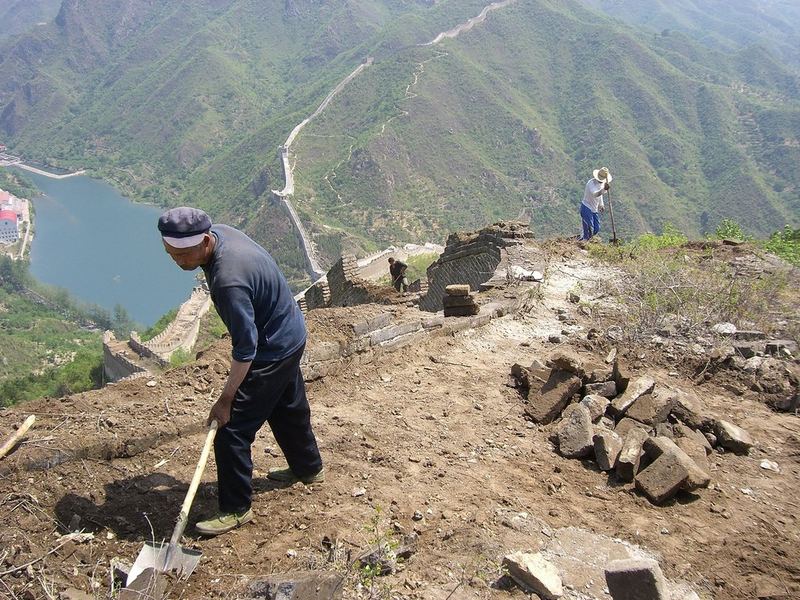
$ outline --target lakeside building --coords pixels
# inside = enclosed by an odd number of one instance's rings
[[[0,209],[0,243],[9,244],[17,243],[19,237],[18,216],[16,212],[6,209]]]

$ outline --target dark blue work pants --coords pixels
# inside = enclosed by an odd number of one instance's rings
[[[584,204],[581,204],[580,210],[582,223],[583,234],[581,239],[587,241],[599,233],[600,227],[599,215]]]
[[[249,371],[236,393],[233,403],[230,422],[218,431],[214,444],[217,467],[219,509],[225,513],[246,511],[251,506],[253,465],[251,455],[251,446],[259,429],[268,422],[289,466],[298,477],[308,476],[321,471],[322,463],[310,420],[310,409],[300,368],[304,346],[291,356],[277,362],[253,362]]]

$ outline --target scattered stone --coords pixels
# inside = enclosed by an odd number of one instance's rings
[[[746,359],[754,357],[765,352],[765,345],[763,342],[753,341],[739,341],[733,345],[736,354]]]
[[[529,395],[528,404],[525,410],[527,415],[536,423],[546,424],[550,423],[558,417],[569,402],[573,395],[579,391],[582,385],[581,380],[570,372],[554,369],[546,382],[537,393]]]
[[[252,580],[248,587],[248,597],[252,599],[277,600],[338,600],[342,598],[343,588],[341,584],[342,576],[334,572],[326,571],[299,571],[294,572],[270,575],[266,577]]]
[[[563,586],[557,568],[543,557],[541,553],[531,554],[517,552],[504,557],[502,565],[507,569],[509,576],[522,587],[535,593],[545,600],[555,600],[563,596]]]
[[[614,398],[617,394],[616,383],[613,381],[587,384],[585,387],[585,391],[587,395],[599,395],[609,399]]]
[[[736,354],[736,351],[734,347],[730,345],[725,345],[720,347],[715,348],[710,352],[709,356],[712,361],[723,363],[733,358]]]
[[[681,489],[685,487],[685,484],[689,477],[689,473],[682,461],[673,453],[665,453],[635,476],[635,487],[645,494],[652,503],[660,504],[672,497]]]
[[[679,422],[672,426],[675,438],[690,438],[698,445],[702,447],[707,455],[710,455],[713,449],[705,435],[698,431],[694,430]]]
[[[464,296],[445,296],[442,301],[444,309],[456,308],[471,307],[475,305],[475,299],[473,295],[466,295]]]
[[[663,422],[657,424],[655,428],[655,434],[658,436],[666,437],[671,439],[675,437],[674,431],[672,425],[668,423]]]
[[[613,431],[607,430],[599,430],[593,437],[593,444],[597,465],[603,471],[609,471],[613,469],[623,445],[623,441],[621,437]]]
[[[586,406],[590,413],[592,422],[597,422],[605,413],[606,409],[609,404],[609,400],[605,397],[600,395],[588,394],[581,400],[580,404]]]
[[[569,302],[576,304],[580,303],[580,296],[577,294],[573,292],[569,292],[568,297]]]
[[[619,418],[624,415],[628,408],[642,396],[646,394],[651,393],[655,386],[655,382],[651,377],[644,376],[631,381],[628,385],[623,395],[615,398],[611,405],[611,410],[613,414]]]
[[[157,382],[154,380],[149,380],[146,384],[146,386],[152,388],[157,386]]]
[[[760,467],[763,469],[772,471],[780,474],[780,469],[778,464],[770,460],[765,459],[760,462]]]
[[[619,422],[614,429],[617,434],[624,439],[632,428],[637,428],[649,434],[651,430],[649,426],[635,420],[626,417]]]
[[[609,592],[613,600],[669,600],[666,590],[666,586],[663,574],[657,562],[653,560],[643,559],[627,559],[612,561],[605,570],[605,577]]]
[[[766,336],[764,332],[753,330],[741,330],[735,332],[733,336],[735,341],[754,341],[765,340]]]
[[[690,485],[698,483],[702,484],[696,487],[707,487],[710,482],[710,476],[711,470],[706,449],[705,439],[702,444],[692,437],[684,437],[673,440],[675,445],[687,455],[695,464],[700,470],[702,476],[695,476],[695,472],[690,469]],[[703,485],[701,477],[708,477],[708,482]]]
[[[719,445],[728,450],[732,451],[737,454],[746,454],[753,445],[753,441],[750,435],[746,431],[735,425],[725,420],[717,420],[714,427],[714,431],[717,437]]]
[[[560,344],[562,341],[562,337],[559,335],[555,334],[548,336],[548,341],[551,343],[556,344]]]
[[[631,429],[623,439],[623,444],[617,459],[615,467],[618,478],[625,482],[632,482],[639,469],[642,447],[648,436],[644,430],[635,427]]]
[[[707,441],[709,445],[712,449],[718,446],[718,440],[716,436],[712,433],[708,432],[704,432],[703,434]]]
[[[682,390],[675,390],[676,394],[672,412],[674,416],[692,429],[709,429],[713,423],[713,418],[705,409],[703,404],[694,393],[688,393]]]
[[[677,394],[671,389],[660,386],[654,389],[652,393],[642,395],[625,411],[625,416],[649,425],[653,426],[666,420],[675,405]]]
[[[353,497],[357,497],[364,496],[366,493],[366,489],[362,487],[358,488],[354,488],[352,491],[352,495]]]
[[[710,482],[710,477],[707,470],[703,470],[691,457],[674,442],[668,438],[659,437],[645,439],[643,449],[648,458],[657,462],[666,455],[673,455],[681,467],[686,473],[683,488],[689,491],[702,487],[707,487]],[[701,447],[696,447],[697,454],[702,456],[705,462],[705,452]]]
[[[733,323],[725,322],[714,324],[711,329],[716,333],[722,335],[734,335],[737,331],[737,327]]]
[[[798,344],[793,340],[786,340],[782,339],[780,340],[771,340],[767,342],[765,350],[767,354],[780,356],[788,353],[788,355],[796,355],[798,352]]]
[[[563,414],[562,420],[559,424],[556,434],[558,441],[559,453],[566,458],[582,458],[590,455],[593,449],[592,430],[592,421],[589,409],[582,404],[574,404],[567,407]]]
[[[471,291],[470,284],[452,284],[446,286],[445,289],[446,294],[450,296],[468,296]]]

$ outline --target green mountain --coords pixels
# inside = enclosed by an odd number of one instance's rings
[[[154,3],[64,0],[55,22],[7,43],[0,55],[0,138],[19,154],[56,165],[89,167],[137,197],[164,204],[191,203],[205,207],[217,218],[242,227],[269,248],[297,283],[303,276],[303,258],[289,220],[269,190],[284,187],[278,149],[294,126],[311,114],[335,85],[369,57],[374,59],[299,135],[290,149],[296,180],[295,206],[329,260],[344,248],[362,251],[380,244],[442,238],[449,229],[479,226],[493,219],[529,216],[539,233],[574,234],[578,229],[577,205],[592,169],[606,164],[616,176],[612,199],[619,234],[628,235],[672,223],[692,234],[710,230],[723,218],[733,218],[754,234],[767,234],[789,223],[797,225],[800,211],[800,76],[790,60],[796,12],[775,10],[763,17],[781,36],[765,29],[761,37],[775,44],[751,46],[720,24],[713,45],[693,35],[704,27],[699,15],[687,15],[688,25],[652,30],[640,19],[629,25],[602,13],[610,2],[593,7],[576,0],[518,0],[490,12],[484,22],[436,45],[421,45],[481,12],[484,1],[400,2],[393,0],[307,1],[201,0],[190,7],[173,0]],[[736,0],[735,7],[763,4]]]
[[[584,0],[589,4],[609,15],[628,23],[642,25],[660,33],[682,32],[711,48],[731,52],[750,46],[762,46],[796,68],[800,68],[800,4],[792,0],[650,0],[646,2],[639,0]]]
[[[0,30],[0,41],[20,33],[24,33],[37,26],[48,23],[55,17],[61,4],[61,0],[0,0],[0,22],[2,26]]]

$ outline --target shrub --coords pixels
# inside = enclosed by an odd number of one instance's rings
[[[730,219],[723,219],[717,227],[715,231],[715,236],[719,239],[726,239],[744,241],[751,241],[753,237],[746,234],[738,223]]]
[[[770,252],[797,266],[800,266],[800,228],[793,229],[787,224],[784,229],[773,233],[770,237],[764,244],[764,248]]]

